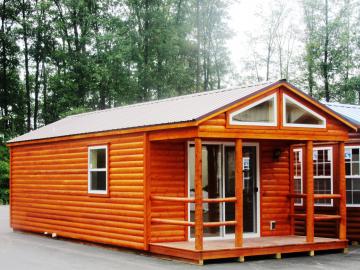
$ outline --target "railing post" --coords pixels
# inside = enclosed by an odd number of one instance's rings
[[[290,174],[291,178],[289,180],[290,183],[289,188],[290,194],[294,194],[295,193],[294,188],[294,153],[293,148],[294,147],[290,146],[289,151],[290,152],[289,156]],[[295,212],[295,207],[294,202],[295,204],[295,198],[292,196],[289,197],[290,205],[290,233],[291,235],[295,235],[295,220],[294,216]]]
[[[202,178],[202,143],[200,138],[195,138],[195,249],[200,251],[203,250],[203,204],[202,199],[203,201]]]
[[[341,197],[340,196],[339,209],[339,214],[341,218],[340,220],[339,229],[339,239],[342,240],[346,240],[346,210],[347,212],[346,205],[346,187],[345,166],[345,147],[344,142],[340,142],[339,145],[339,152],[338,150],[339,155],[338,159],[339,161],[339,193]]]
[[[306,238],[307,242],[314,242],[314,188],[313,165],[313,142],[311,141],[307,141],[306,144],[306,180],[307,186],[306,209]]]
[[[236,139],[235,148],[235,160],[236,158],[235,167],[235,194],[236,198],[235,211],[235,219],[236,223],[235,228],[235,247],[242,247],[243,243],[243,162],[242,143],[242,139]]]

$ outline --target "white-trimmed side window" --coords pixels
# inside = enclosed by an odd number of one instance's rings
[[[314,194],[333,194],[333,160],[332,147],[320,147],[318,148],[314,148],[313,155],[314,180]],[[314,201],[316,206],[332,206],[332,199],[318,199]]]
[[[347,201],[347,206],[359,206],[360,204],[360,156],[360,146],[349,146],[345,148],[345,155],[346,175],[346,179]]]
[[[294,157],[293,158],[293,167],[294,165],[293,173],[294,189],[294,193],[298,194],[302,194],[303,192],[303,166],[302,149],[294,149],[293,152]],[[299,206],[303,204],[303,199],[301,198],[295,198],[295,205],[299,205]]]
[[[284,93],[283,98],[283,125],[286,127],[297,127],[320,128],[326,128],[326,119],[322,116],[313,111],[301,103],[292,98]]]
[[[96,194],[107,194],[108,190],[107,178],[108,178],[108,148],[105,144],[105,146],[92,146],[88,148],[88,192]]]
[[[253,103],[230,114],[230,125],[237,125],[272,126],[277,126],[277,95],[275,92],[274,94],[259,100]]]

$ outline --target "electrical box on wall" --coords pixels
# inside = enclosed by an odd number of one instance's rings
[[[270,230],[275,230],[276,228],[276,221],[270,221]]]

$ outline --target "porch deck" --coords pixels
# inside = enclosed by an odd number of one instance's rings
[[[345,249],[348,245],[347,241],[330,238],[315,237],[313,243],[307,243],[305,236],[273,236],[269,237],[245,238],[242,247],[234,247],[234,239],[214,240],[204,241],[204,247],[202,251],[195,250],[194,243],[195,242],[189,241],[162,243],[150,243],[150,250],[152,253],[175,257],[198,262],[202,264],[204,260],[228,258],[239,258],[243,260],[245,256],[268,255],[275,254],[280,258],[282,253],[311,252],[321,250],[328,250]]]

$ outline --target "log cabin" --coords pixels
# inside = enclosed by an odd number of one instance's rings
[[[349,139],[345,144],[346,183],[347,213],[347,239],[353,243],[358,243],[360,240],[360,170],[359,172],[360,161],[359,157],[360,151],[360,132],[349,132]],[[332,103],[323,103],[327,106],[350,121],[359,128],[360,126],[360,105]],[[295,159],[295,164],[291,165],[298,168],[298,170],[295,169],[295,175],[292,175],[292,180],[296,182],[295,187],[296,191],[301,193],[305,184],[302,178],[302,155],[304,147],[299,145],[298,147],[294,147],[292,151]],[[333,169],[334,174],[338,163],[337,156],[330,153],[336,153],[338,149],[336,144],[331,143],[329,144],[319,144],[316,148],[318,153],[314,155],[322,160],[324,155],[330,157],[327,161]],[[337,233],[337,226],[336,221],[323,221],[317,223],[315,229],[315,233],[320,236],[327,237],[335,237]],[[328,200],[315,204],[315,212],[325,214],[335,214],[337,206],[335,201]],[[332,172],[329,170],[325,178],[326,183],[328,193],[337,192],[332,188],[338,186],[338,178],[334,178]],[[296,230],[297,234],[304,234],[305,230],[305,225],[303,221],[297,219],[296,224]],[[299,214],[304,212],[304,207],[302,199],[298,199],[295,203],[296,210]]]
[[[224,258],[236,258],[242,262],[246,256],[273,255],[280,259],[283,253],[308,252],[312,257],[317,250],[346,250],[348,245],[346,234],[346,207],[345,146],[350,134],[356,132],[358,126],[347,118],[315,100],[285,80],[270,83],[204,92],[70,116],[8,141],[10,156],[10,221],[12,229],[40,233],[47,233],[62,237],[147,251],[151,253],[195,261],[201,264],[206,260]],[[335,221],[336,235],[326,236],[316,235],[316,223]],[[330,213],[316,213],[316,206],[331,202],[334,212]],[[331,172],[335,184],[329,188],[327,175]],[[328,164],[331,159],[338,161],[336,168]],[[304,229],[297,230],[300,220]],[[299,169],[303,185],[299,185]],[[329,144],[337,147],[327,151]],[[301,200],[303,208],[297,208]]]

